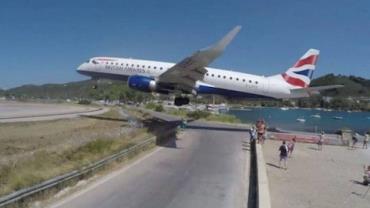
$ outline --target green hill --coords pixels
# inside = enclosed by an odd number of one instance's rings
[[[339,97],[370,97],[370,80],[364,78],[352,76],[346,76],[340,75],[328,74],[323,76],[313,80],[312,79],[311,86],[328,85],[340,84],[345,86],[345,87],[333,90],[326,91],[322,92],[322,95],[328,96]]]
[[[86,80],[82,81],[72,82],[61,84],[55,84],[33,85],[25,85],[7,90],[3,93],[8,97],[13,96],[19,99],[72,99],[76,100],[85,99],[93,99],[100,100],[104,99],[113,100],[125,100],[140,101],[151,97],[151,95],[130,89],[125,82],[115,81],[104,81],[98,84],[98,88],[94,90],[94,85],[96,85],[96,81],[90,80]]]

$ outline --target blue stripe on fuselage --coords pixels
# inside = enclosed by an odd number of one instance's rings
[[[255,94],[251,93],[243,92],[234,90],[230,90],[221,88],[214,87],[202,85],[200,85],[197,90],[198,94],[215,94],[224,96],[228,97],[237,98],[263,98],[274,99],[274,98],[262,95]]]

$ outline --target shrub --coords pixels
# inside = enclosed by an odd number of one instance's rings
[[[84,99],[80,100],[79,99],[78,104],[84,105],[88,105],[91,104],[91,101]]]
[[[195,119],[198,120],[196,119],[207,118],[209,115],[210,117],[210,112],[206,111],[204,111],[196,110],[198,111],[188,112],[187,115],[189,118]]]

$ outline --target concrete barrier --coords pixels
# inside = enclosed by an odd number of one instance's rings
[[[258,192],[258,208],[271,208],[271,203],[269,187],[268,179],[267,174],[266,165],[263,154],[262,150],[262,146],[260,144],[256,144],[256,152],[257,166]]]

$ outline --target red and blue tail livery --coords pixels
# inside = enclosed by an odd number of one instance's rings
[[[285,72],[282,75],[282,76],[286,82],[295,87],[300,88],[304,88],[308,87],[312,78],[316,63],[318,59],[319,54],[319,50],[315,49],[309,49],[294,65],[294,66],[290,68]]]

